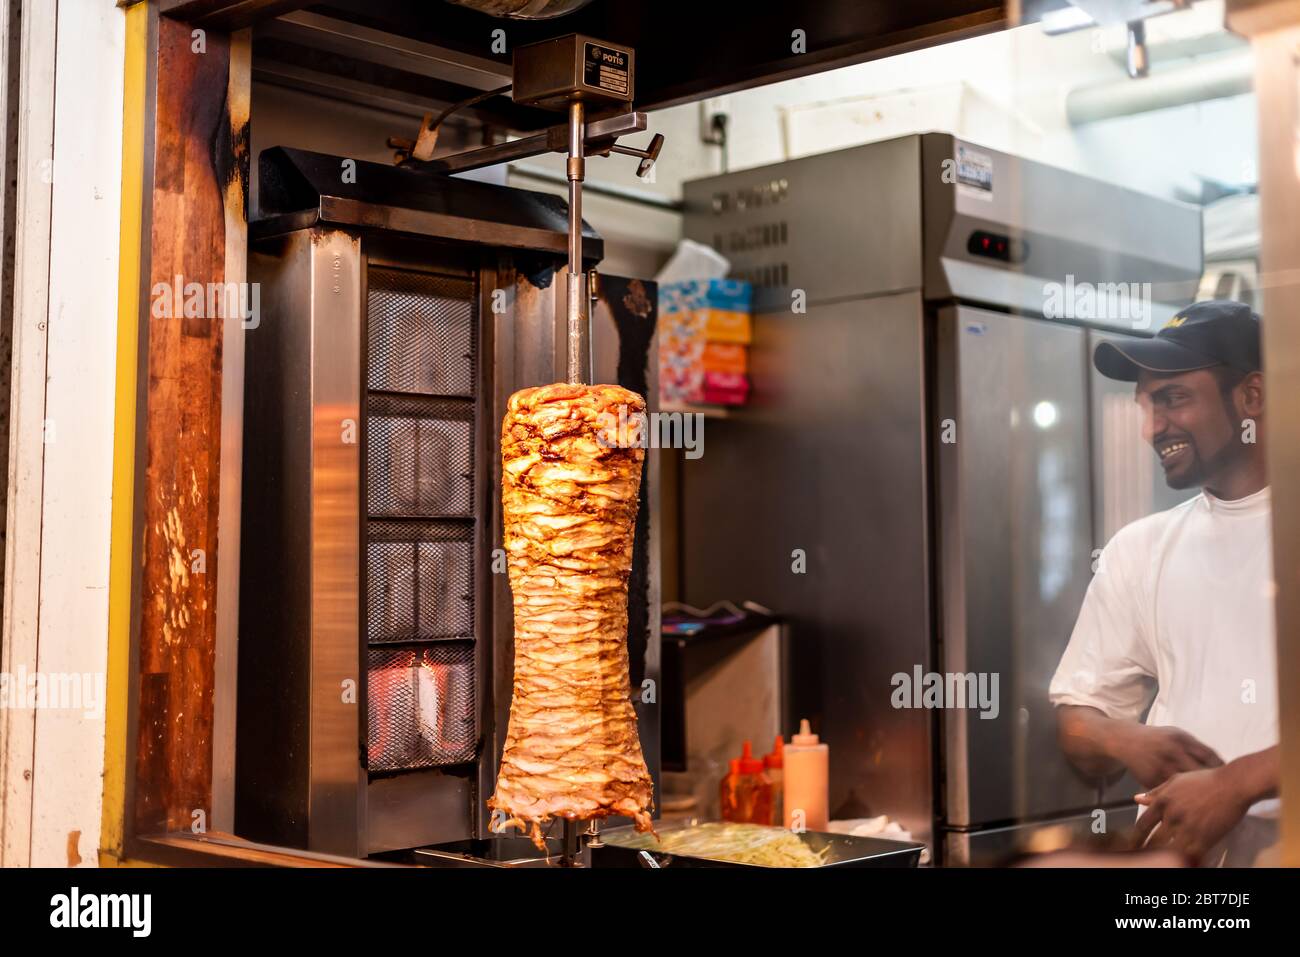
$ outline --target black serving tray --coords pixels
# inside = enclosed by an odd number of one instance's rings
[[[814,852],[827,849],[824,863],[814,870],[830,867],[867,867],[908,868],[918,866],[924,844],[824,832],[803,832],[798,835]],[[651,847],[633,846],[645,844],[647,835],[639,835],[630,825],[602,831],[599,846],[589,846],[591,867],[699,868],[746,867],[760,868],[764,866],[689,855],[672,854],[654,849],[654,838],[650,837]],[[661,836],[692,829],[695,824],[657,825],[656,829]]]

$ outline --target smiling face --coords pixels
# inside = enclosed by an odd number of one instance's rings
[[[1213,487],[1250,458],[1253,448],[1242,440],[1241,424],[1244,419],[1258,417],[1259,409],[1253,409],[1261,394],[1258,386],[1259,372],[1240,379],[1221,367],[1169,375],[1142,372],[1137,384],[1136,400],[1144,410],[1143,436],[1153,446],[1164,470],[1167,484],[1174,489],[1208,486]]]

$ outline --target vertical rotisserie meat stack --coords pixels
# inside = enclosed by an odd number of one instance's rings
[[[645,410],[641,397],[618,386],[557,384],[519,391],[510,398],[502,432],[504,542],[514,605],[514,684],[507,736],[491,807],[506,818],[497,824],[525,829],[542,848],[542,827],[557,817],[581,820],[616,815],[632,816],[639,831],[651,828],[652,784],[641,750],[630,690],[627,648],[627,591],[644,451],[636,440],[637,415]]]

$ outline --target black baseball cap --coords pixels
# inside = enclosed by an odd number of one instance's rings
[[[1245,374],[1261,370],[1260,319],[1246,304],[1228,300],[1210,300],[1195,303],[1181,310],[1162,327],[1153,338],[1121,341],[1103,341],[1096,348],[1093,359],[1095,367],[1106,377],[1136,383],[1142,370],[1162,374],[1176,374],[1223,365]]]

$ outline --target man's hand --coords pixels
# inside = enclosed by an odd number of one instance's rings
[[[1178,851],[1197,863],[1243,818],[1252,800],[1238,784],[1236,777],[1225,766],[1179,773],[1152,790],[1135,796],[1135,800],[1148,808],[1137,821],[1135,839],[1137,846],[1168,847]]]
[[[1224,762],[1213,750],[1190,734],[1174,727],[1129,724],[1116,734],[1112,749],[1113,755],[1130,771],[1140,784],[1149,789],[1157,787],[1180,773],[1220,767]]]

